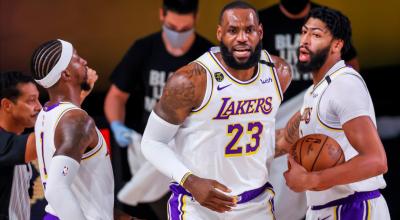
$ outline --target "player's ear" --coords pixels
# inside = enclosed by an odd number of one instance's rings
[[[260,38],[261,41],[263,38],[263,27],[262,23],[259,23],[258,28],[259,30],[258,31]]]
[[[0,109],[2,109],[7,112],[11,112],[12,111],[13,103],[10,99],[6,98],[2,98],[0,102]]]
[[[216,36],[219,42],[223,41],[222,40],[222,26],[220,25],[217,26],[217,31]]]
[[[344,45],[344,41],[341,39],[334,39],[332,48],[333,52],[338,53],[340,53],[342,48],[343,48]]]
[[[69,80],[72,76],[71,72],[67,69],[63,70],[61,74],[61,78],[63,78],[65,80]]]

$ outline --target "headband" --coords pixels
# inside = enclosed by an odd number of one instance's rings
[[[61,55],[59,60],[56,64],[51,70],[43,79],[39,80],[35,80],[37,83],[45,88],[48,88],[52,86],[56,83],[57,83],[61,76],[62,71],[66,69],[68,66],[71,60],[73,53],[73,47],[71,43],[58,39],[58,41],[60,41],[62,45]]]

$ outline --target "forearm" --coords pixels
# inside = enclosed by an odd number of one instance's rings
[[[70,157],[62,155],[57,156],[53,157],[51,165],[45,187],[45,195],[46,199],[50,205],[55,211],[58,218],[63,219],[68,219],[81,220],[85,219],[84,215],[79,205],[79,203],[71,189],[71,185],[78,172],[79,168],[79,163]]]
[[[290,149],[296,142],[299,138],[299,129],[300,119],[301,117],[300,112],[296,112],[291,118],[283,129],[276,130],[275,151],[275,157],[277,157],[284,154],[289,152]]]
[[[110,122],[115,121],[119,121],[123,123],[125,120],[125,116],[126,112],[125,108],[126,102],[127,100],[108,94],[105,100],[104,110],[106,117],[109,123]]]
[[[310,188],[317,190],[322,189],[329,188],[336,185],[341,185],[356,182],[370,178],[384,173],[387,171],[386,162],[381,159],[377,157],[364,155],[358,155],[350,160],[340,165],[324,170],[310,173]]]
[[[174,125],[167,122],[162,119],[153,112],[152,112],[149,118],[145,131],[143,135],[141,146],[142,152],[146,159],[161,172],[165,175],[173,179],[179,183],[184,179],[185,175],[191,171],[179,160],[174,151],[167,145],[172,139],[175,135],[180,125]]]
[[[276,130],[275,141],[275,157],[278,157],[285,154],[289,152],[291,145],[291,144],[286,141],[284,137],[285,128],[281,129]]]

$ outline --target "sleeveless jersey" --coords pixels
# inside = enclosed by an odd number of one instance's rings
[[[78,173],[71,186],[72,191],[80,206],[87,220],[88,219],[113,219],[114,183],[112,168],[110,158],[107,149],[106,143],[100,131],[96,128],[98,136],[98,144],[91,150],[83,154]],[[47,174],[51,166],[51,161],[56,149],[54,144],[55,130],[59,121],[65,113],[71,110],[83,110],[71,103],[61,102],[57,104],[49,107],[44,107],[39,114],[35,125],[36,147],[41,179],[45,191],[46,188]],[[49,214],[57,215],[52,207],[48,204],[45,209]]]
[[[261,60],[257,67],[257,73],[249,80],[245,82],[238,80],[227,71],[215,56],[216,53],[220,52],[219,47],[214,47],[195,61],[207,71],[207,87],[203,101],[200,107],[193,110],[180,127],[175,138],[176,150],[181,160],[194,174],[204,178],[214,179],[229,187],[234,195],[263,186],[269,180],[268,173],[268,166],[275,155],[275,116],[282,100],[282,94],[278,78],[272,63],[271,59],[266,51],[262,51]]]
[[[332,100],[323,96],[329,86],[335,83],[341,83],[334,80],[340,77],[354,77],[362,82],[361,84],[364,86],[369,98],[368,102],[370,107],[366,110],[368,115],[376,126],[376,120],[372,102],[365,83],[360,75],[354,69],[345,66],[344,61],[340,61],[331,68],[325,76],[326,77],[316,85],[309,88],[304,97],[304,102],[301,111],[301,119],[299,129],[300,137],[318,133],[326,135],[336,140],[340,145],[344,153],[345,159],[347,161],[359,154],[351,145],[345,135],[338,118],[327,113],[329,108],[333,108],[330,104]],[[328,203],[330,201],[346,197],[358,191],[370,191],[381,188],[385,188],[386,184],[382,175],[378,175],[361,181],[343,185],[339,185],[323,191],[307,191],[307,201],[308,205],[320,205]],[[353,85],[357,86],[358,84]]]

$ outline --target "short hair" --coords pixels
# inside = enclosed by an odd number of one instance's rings
[[[59,60],[61,56],[62,48],[62,43],[58,40],[53,40],[45,42],[41,45],[35,50],[31,59],[31,69],[33,77],[36,80],[40,80],[47,76],[47,75],[57,63]]]
[[[163,7],[164,15],[166,15],[167,11],[170,11],[175,12],[179,14],[185,14],[194,13],[196,14],[198,10],[198,0],[164,0],[163,3]]]
[[[306,22],[310,18],[315,18],[320,20],[325,23],[327,27],[332,34],[335,39],[340,39],[344,41],[344,45],[341,51],[342,54],[347,52],[351,45],[351,39],[352,33],[350,20],[344,15],[339,11],[326,7],[319,7],[312,9],[306,19]]]
[[[10,71],[8,72],[0,73],[0,99],[1,101],[4,97],[14,102],[18,99],[21,94],[21,93],[17,87],[20,83],[22,84],[31,83],[35,84],[33,78],[30,76],[18,71]]]
[[[257,9],[253,6],[246,2],[240,1],[234,1],[230,3],[229,3],[223,7],[223,8],[220,13],[219,18],[219,23],[221,24],[223,16],[225,12],[226,11],[232,9],[249,9],[253,10],[256,16],[257,20],[258,23],[259,21],[259,15]]]

